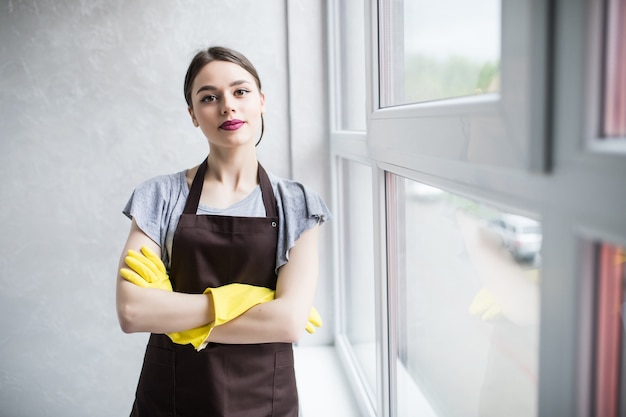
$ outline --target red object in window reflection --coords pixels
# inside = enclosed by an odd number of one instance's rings
[[[621,316],[624,299],[623,275],[624,271],[624,249],[606,244],[600,244],[599,249],[599,258],[597,276],[597,284],[596,359],[595,410],[594,416],[611,417],[618,417],[620,406],[619,402],[622,338],[622,321]]]
[[[626,0],[606,0],[605,5],[606,33],[605,44],[604,117],[602,136],[607,137],[626,137]]]

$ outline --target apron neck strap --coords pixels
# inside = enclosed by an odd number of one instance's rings
[[[262,196],[266,212],[266,217],[278,217],[277,210],[277,205],[271,183],[267,174],[263,167],[258,162],[258,176],[261,188]]]
[[[207,167],[208,156],[200,165],[194,177],[184,209],[183,214],[196,214],[200,199],[204,180]]]
[[[194,177],[183,212],[185,214],[196,214],[200,200],[203,185],[208,163],[208,157],[200,165]],[[262,197],[266,212],[266,217],[277,217],[277,211],[276,202],[270,180],[266,172],[259,162],[258,164],[258,177],[261,187]]]

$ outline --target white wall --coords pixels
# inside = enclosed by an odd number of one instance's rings
[[[312,186],[329,201],[325,125],[325,86],[316,84],[323,81],[322,2],[250,1],[148,1],[3,0],[0,4],[0,173],[3,180],[0,195],[0,414],[4,416],[101,416],[128,415],[148,335],[124,335],[118,327],[114,303],[114,285],[117,262],[130,223],[120,212],[135,185],[154,175],[175,172],[201,162],[208,149],[205,138],[190,124],[182,92],[183,77],[189,61],[198,48],[219,43],[244,52],[258,68],[267,98],[266,133],[258,154],[264,166],[277,175],[296,178]],[[322,234],[322,275],[316,304],[324,317],[332,317],[330,298],[322,293],[330,290],[330,226]],[[332,341],[331,323],[313,336],[305,335],[302,344],[323,344]],[[289,74],[289,61],[299,64]],[[306,102],[306,114],[296,109]],[[287,33],[296,34],[289,43]],[[287,16],[297,20],[287,24]]]

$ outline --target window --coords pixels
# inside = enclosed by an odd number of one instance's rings
[[[443,0],[439,1],[415,0],[390,3],[387,19],[389,23],[389,55],[385,72],[388,95],[382,104],[384,106],[397,105],[473,95],[499,91],[500,31],[500,0],[477,1],[455,0]]]
[[[521,170],[542,171],[546,168],[546,125],[548,41],[548,2],[502,2],[493,0],[453,1],[401,1],[383,0],[380,15],[380,32],[378,109],[370,116],[370,146],[388,162],[402,166],[420,166],[424,156]],[[433,44],[440,55],[435,55]]]
[[[396,376],[398,416],[495,416],[524,417],[536,415],[537,394],[539,320],[539,290],[542,234],[540,222],[527,217],[503,212],[493,207],[428,185],[390,175],[390,187],[395,188],[395,224],[388,225],[394,234],[396,258],[392,263],[398,269],[389,275],[397,277],[396,289],[389,304],[395,306],[396,340]]]

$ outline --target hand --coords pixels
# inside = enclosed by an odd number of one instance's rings
[[[319,313],[314,306],[312,306],[310,312],[307,324],[305,328],[305,329],[309,334],[313,334],[314,333],[316,329],[315,330],[316,326],[318,328],[322,326],[322,319]]]
[[[160,258],[146,246],[142,246],[140,253],[133,250],[129,250],[125,260],[126,265],[132,269],[124,268],[120,268],[120,275],[128,281],[140,287],[155,288],[172,292],[172,287],[164,265]]]

